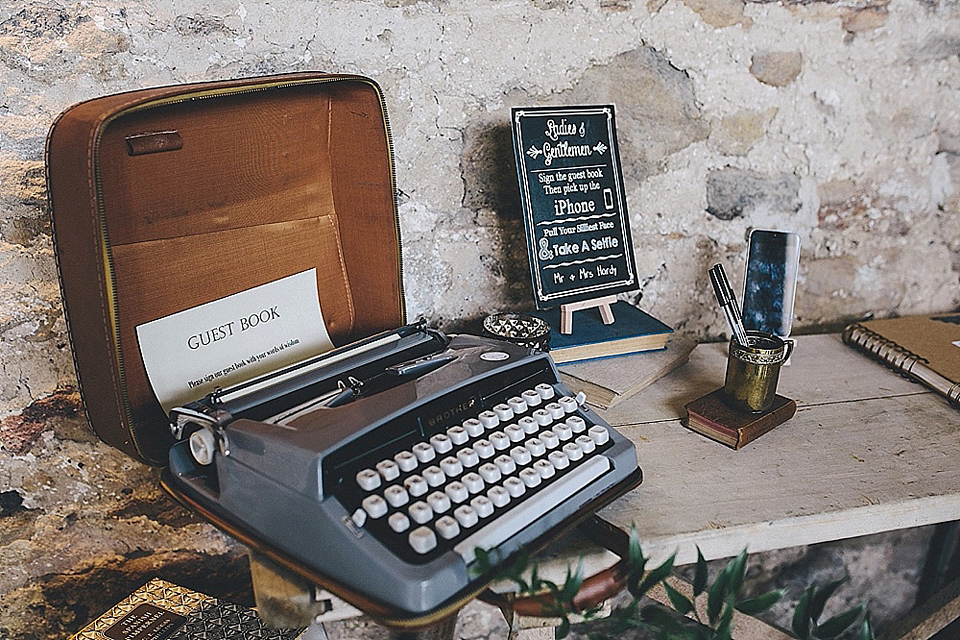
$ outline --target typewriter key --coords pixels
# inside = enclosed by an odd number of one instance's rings
[[[518,425],[523,429],[526,434],[532,434],[537,432],[540,426],[540,425],[536,419],[530,416],[525,416],[518,421]]]
[[[409,535],[408,540],[411,547],[417,552],[423,554],[427,553],[437,546],[437,541],[436,536],[432,530],[426,527],[422,526],[413,530]]]
[[[379,487],[381,483],[380,475],[375,471],[371,469],[364,469],[357,474],[356,479],[359,486],[366,491],[371,491]]]
[[[583,458],[584,453],[582,449],[578,446],[576,442],[569,442],[562,447],[563,451],[571,461],[577,461]]]
[[[584,454],[588,454],[593,452],[596,448],[596,444],[592,438],[586,434],[582,434],[576,438],[575,443],[580,447]]]
[[[590,436],[598,446],[606,443],[609,439],[609,433],[605,427],[601,425],[593,425],[588,431]]]
[[[494,463],[503,475],[508,475],[516,470],[516,464],[513,459],[506,455],[499,455],[494,461]]]
[[[470,503],[479,517],[484,518],[493,514],[494,510],[494,506],[490,499],[486,496],[477,496],[472,499]]]
[[[472,472],[463,476],[461,480],[471,494],[475,494],[481,492],[485,486],[485,483],[482,477],[476,473]]]
[[[453,482],[446,486],[445,492],[452,502],[458,504],[464,502],[469,496],[468,490],[464,484],[460,482]]]
[[[527,411],[529,407],[526,401],[519,396],[515,396],[508,399],[508,406],[512,409],[515,414],[523,413]]]
[[[470,437],[476,437],[482,434],[484,427],[483,423],[478,418],[471,418],[463,422],[463,428],[466,430]]]
[[[511,442],[518,442],[523,440],[526,434],[521,426],[517,424],[510,424],[504,430],[504,432],[508,437]]]
[[[537,457],[544,455],[546,447],[543,441],[539,438],[535,437],[527,441],[524,446],[528,449],[532,456]]]
[[[449,497],[444,493],[440,491],[435,491],[427,497],[427,502],[435,514],[436,513],[444,513],[450,509],[452,505]]]
[[[487,496],[495,507],[501,508],[507,505],[511,500],[509,491],[501,486],[494,486],[487,492]]]
[[[404,480],[404,485],[411,496],[418,497],[427,493],[429,487],[424,478],[418,475],[412,475]]]
[[[527,405],[532,408],[540,405],[543,399],[540,394],[537,390],[528,389],[522,392],[521,396]]]
[[[499,468],[494,463],[486,463],[479,468],[479,473],[486,482],[491,484],[497,482],[501,479],[502,475]]]
[[[463,528],[469,528],[477,524],[478,520],[479,520],[478,515],[474,508],[466,505],[460,505],[454,512],[454,516]]]
[[[533,488],[541,484],[542,478],[538,472],[532,468],[526,468],[520,471],[519,478],[528,488]]]
[[[419,524],[423,524],[432,520],[434,514],[432,509],[426,502],[418,501],[408,507],[408,514],[413,521]]]
[[[403,451],[394,455],[394,459],[397,463],[402,472],[408,472],[414,470],[418,465],[418,461],[415,455],[408,451]]]
[[[543,400],[549,400],[553,398],[555,394],[554,388],[550,385],[545,383],[541,383],[534,387]]]
[[[410,521],[407,516],[400,512],[395,512],[388,518],[388,522],[391,528],[397,533],[401,533],[410,528]]]
[[[504,487],[509,493],[512,498],[518,498],[526,492],[526,486],[523,481],[516,477],[510,477],[505,480],[503,484]]]
[[[456,537],[460,532],[459,522],[451,516],[444,516],[439,518],[435,524],[438,534],[445,539],[450,539]]]
[[[371,495],[364,498],[362,504],[363,508],[371,518],[376,519],[385,515],[388,509],[386,501],[378,495]]]
[[[467,447],[457,452],[457,458],[465,468],[471,468],[479,463],[479,455],[473,448]]]

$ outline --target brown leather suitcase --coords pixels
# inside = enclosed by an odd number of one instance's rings
[[[393,160],[382,92],[372,80],[360,76],[298,73],[277,76],[147,89],[93,99],[68,108],[53,124],[47,143],[47,176],[58,265],[78,378],[89,421],[101,439],[144,462],[164,465],[172,439],[162,408],[151,390],[135,334],[138,325],[314,268],[326,330],[336,346],[403,324],[405,319]]]

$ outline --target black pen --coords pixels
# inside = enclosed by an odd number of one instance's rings
[[[748,346],[747,335],[742,320],[740,310],[733,291],[728,281],[722,265],[718,263],[709,270],[710,277],[718,301],[723,309],[736,341],[744,346]]]

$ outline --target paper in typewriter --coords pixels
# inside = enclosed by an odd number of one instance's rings
[[[226,388],[332,349],[333,345],[325,326],[320,306],[315,269],[311,269],[137,326],[137,338],[149,381],[164,411],[196,400],[219,388]]]

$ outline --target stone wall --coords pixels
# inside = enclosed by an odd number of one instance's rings
[[[705,270],[718,259],[739,275],[748,228],[795,229],[803,240],[796,318],[797,329],[835,328],[851,317],[956,309],[960,301],[960,59],[960,9],[947,0],[754,1],[732,0],[468,0],[192,1],[23,0],[0,6],[0,419],[0,637],[62,637],[153,574],[210,592],[227,593],[244,579],[241,549],[168,501],[157,490],[157,475],[97,442],[81,416],[67,333],[60,302],[44,183],[44,137],[55,116],[77,100],[140,87],[309,69],[367,74],[383,85],[394,131],[408,312],[450,329],[469,325],[490,311],[529,308],[531,296],[509,135],[509,108],[521,105],[615,103],[641,289],[625,297],[682,331],[711,340],[727,330],[706,283]]]

